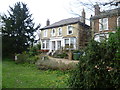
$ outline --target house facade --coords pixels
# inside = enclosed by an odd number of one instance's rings
[[[92,34],[92,38],[93,36],[94,40],[99,41],[105,38],[108,38],[109,36],[109,32],[113,32],[114,33],[115,32],[117,27],[120,27],[120,7],[110,10],[104,11],[102,11],[101,13],[100,8],[98,4],[94,6],[95,10],[95,15],[93,16],[91,16],[90,21],[91,19]]]
[[[73,50],[74,49],[80,49],[80,48],[85,46],[87,44],[90,34],[89,35],[90,26],[86,25],[85,23],[85,19],[81,18],[82,22],[80,21],[80,17],[75,17],[77,18],[72,18],[64,19],[60,21],[54,23],[50,25],[50,21],[48,19],[45,27],[40,29],[41,31],[40,39],[41,43],[41,49],[44,50],[49,50],[49,52],[51,52],[64,48]],[[86,13],[82,12],[84,15],[85,17],[85,14]]]

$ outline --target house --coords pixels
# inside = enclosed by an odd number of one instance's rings
[[[91,16],[90,21],[91,19],[92,34],[92,38],[93,36],[94,40],[99,41],[105,38],[108,38],[109,36],[109,32],[113,32],[114,33],[115,32],[117,27],[120,27],[120,7],[110,10],[102,11],[101,13],[99,5],[97,4],[94,6],[95,10],[95,15],[93,16]]]
[[[83,9],[82,14],[83,17],[80,20],[80,17],[70,18],[61,20],[50,25],[50,21],[48,20],[47,19],[46,26],[40,29],[41,31],[40,39],[41,43],[41,49],[44,50],[49,50],[49,52],[53,52],[60,49],[64,48],[74,50],[79,49],[87,45],[88,40],[90,36],[89,32],[90,30],[90,26],[86,25],[85,22],[85,13]]]

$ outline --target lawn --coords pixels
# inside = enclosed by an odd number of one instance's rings
[[[10,60],[3,60],[2,65],[2,87],[5,88],[67,88],[67,79],[69,76],[68,72],[59,71],[55,70],[54,71],[52,70],[45,70],[47,71],[42,70],[38,70],[35,66],[36,65],[24,64],[15,64],[15,62]]]

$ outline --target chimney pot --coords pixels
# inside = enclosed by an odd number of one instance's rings
[[[51,25],[50,24],[49,18],[48,20],[47,18],[46,25],[47,26]]]
[[[83,8],[81,21],[82,22],[85,24],[85,13],[84,8]]]

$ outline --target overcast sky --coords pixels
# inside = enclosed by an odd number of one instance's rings
[[[32,12],[35,23],[39,24],[37,23],[39,23],[43,26],[47,25],[46,24],[46,20],[49,19],[50,19],[51,23],[53,23],[59,20],[66,18],[72,17],[74,15],[67,13],[69,12],[65,9],[67,4],[68,4],[70,0],[1,0],[0,3],[0,13],[7,13],[7,10],[9,10],[9,6],[12,6],[13,7],[15,3],[21,1],[19,2],[23,2],[26,3],[28,8],[29,8],[31,14]]]
[[[69,18],[73,17],[77,17],[77,16],[70,13],[70,11],[71,9],[75,11],[77,14],[81,15],[81,13],[83,9],[83,7],[86,13],[86,17],[89,18],[90,18],[91,14],[93,15],[94,14],[94,10],[93,7],[80,5],[79,2],[74,2],[79,0],[1,0],[0,3],[0,14],[4,14],[3,13],[7,14],[7,9],[9,12],[9,6],[13,7],[16,2],[22,2],[28,5],[26,6],[29,8],[30,14],[34,14],[32,16],[33,19],[34,17],[34,21],[36,25],[41,24],[41,28],[45,26],[46,24],[46,20],[48,19],[50,20],[50,24],[51,24],[60,20]],[[92,6],[97,2],[102,2],[113,1],[111,0],[80,0],[78,1],[86,2],[92,5]],[[37,34],[36,32],[36,39],[38,39],[39,32],[39,30]],[[89,26],[89,20],[88,20],[86,22]]]
[[[71,12],[69,12],[71,7],[75,0],[1,0],[0,3],[0,13],[7,13],[7,10],[9,10],[9,6],[13,7],[15,3],[21,1],[19,2],[23,2],[26,3],[28,8],[29,8],[31,14],[33,14],[34,21],[37,25],[38,24],[40,23],[43,28],[46,24],[46,20],[49,19],[50,19],[50,22],[51,24],[60,20],[72,17],[75,17],[75,15],[69,13]],[[81,14],[82,9],[85,8],[87,18],[88,16],[88,19],[90,15],[93,14],[93,13],[94,12],[89,9],[87,9],[84,7],[76,4],[75,7],[75,8],[79,8],[80,9],[76,12]],[[93,4],[98,1],[102,1],[100,2],[107,1],[111,1],[109,0],[83,0],[85,1],[81,0],[83,2],[88,2],[92,4]],[[92,8],[91,6],[90,8]],[[88,21],[87,23],[89,23]]]

